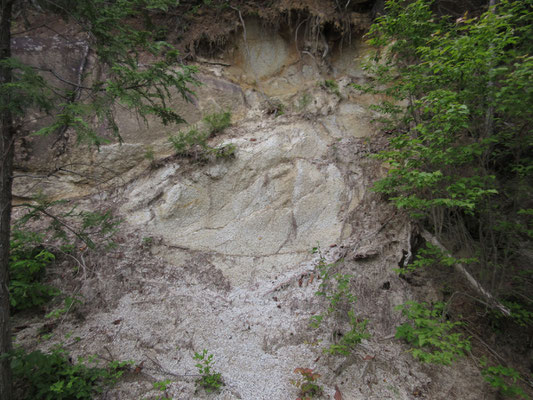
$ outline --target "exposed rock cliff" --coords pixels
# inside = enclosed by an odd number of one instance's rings
[[[256,18],[246,18],[245,27],[231,34],[218,57],[197,57],[202,85],[192,103],[177,101],[174,105],[191,125],[202,126],[202,115],[223,110],[232,111],[233,125],[212,140],[211,144],[232,143],[237,147],[235,158],[204,164],[173,156],[166,129],[156,125],[145,126],[124,112],[120,118],[125,143],[104,145],[99,150],[73,146],[59,155],[45,151],[52,139],[26,139],[27,156],[18,163],[27,172],[15,181],[15,194],[22,200],[39,191],[53,199],[77,199],[83,207],[109,207],[123,218],[116,250],[96,258],[81,285],[83,322],[69,315],[54,332],[58,341],[68,332],[81,339],[68,345],[75,354],[95,353],[144,363],[142,370],[105,395],[107,399],[128,399],[149,397],[152,379],[172,378],[168,393],[174,398],[265,399],[296,399],[298,390],[290,384],[295,367],[311,367],[321,374],[326,397],[333,398],[337,386],[344,399],[486,399],[478,372],[465,361],[451,368],[425,366],[417,363],[392,336],[402,317],[393,308],[411,298],[410,287],[393,272],[407,247],[410,228],[406,219],[369,190],[384,167],[367,156],[383,146],[383,139],[374,135],[370,120],[375,116],[365,107],[371,99],[355,94],[347,84],[366,78],[359,64],[367,51],[360,36],[340,44],[320,31],[315,42],[308,41],[310,33],[296,36],[297,27],[284,24],[269,28]],[[351,287],[357,298],[357,316],[368,319],[371,339],[364,341],[350,357],[326,356],[321,351],[347,323],[341,319],[317,330],[309,327],[309,317],[327,308],[323,298],[315,296],[319,283],[315,269],[318,259],[310,250],[319,243],[327,260],[343,262],[343,270],[355,275]],[[226,384],[219,395],[195,394],[193,353],[205,348],[215,355],[216,367]],[[52,58],[60,38],[38,39],[27,38],[16,43],[18,52],[31,51]],[[72,49],[64,70],[78,68],[84,53]],[[18,332],[18,342],[30,342],[40,321]],[[27,176],[37,171],[49,173],[51,162],[58,167],[43,182]],[[155,160],[145,159],[147,146],[154,148]],[[323,83],[329,79],[339,87]]]

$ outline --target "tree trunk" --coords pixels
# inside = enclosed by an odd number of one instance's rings
[[[8,274],[10,242],[11,204],[14,149],[13,118],[9,107],[9,98],[3,100],[0,109],[0,193],[0,354],[9,353],[12,349],[9,308]],[[11,56],[11,30],[12,7],[15,0],[1,0],[0,31],[0,62]],[[13,400],[12,379],[10,364],[10,358],[2,357],[0,361],[0,400]],[[4,66],[0,66],[0,86],[10,82],[12,78],[11,68]]]

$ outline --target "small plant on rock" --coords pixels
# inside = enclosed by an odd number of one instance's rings
[[[200,355],[200,353],[196,352],[193,358],[199,361],[195,366],[196,366],[201,377],[195,381],[197,388],[201,387],[208,392],[218,392],[223,385],[221,374],[213,371],[213,355],[208,353],[208,352],[205,348]]]
[[[236,151],[237,147],[234,144],[230,143],[231,144],[222,145],[215,148],[213,150],[214,156],[215,154],[216,159],[220,159],[227,160],[235,158]]]
[[[320,86],[325,89],[332,93],[333,93],[340,97],[340,92],[338,84],[335,80],[331,79],[326,79],[328,80],[323,81]]]
[[[154,389],[158,390],[161,392],[163,392],[163,396],[161,396],[157,397],[157,400],[171,400],[167,393],[168,386],[172,383],[170,380],[166,379],[167,380],[153,382],[153,385]]]
[[[330,345],[328,348],[324,349],[324,352],[333,355],[339,354],[340,355],[348,356],[354,347],[362,342],[363,339],[370,339],[370,334],[365,330],[369,320],[362,320],[356,317],[354,312],[351,309],[348,313],[350,326],[350,330],[344,333],[338,342]]]
[[[177,135],[169,137],[169,142],[173,145],[176,155],[180,156],[191,157],[197,160],[203,156],[208,148],[207,141],[208,135],[195,129],[191,129],[185,133],[180,131]]]
[[[154,238],[152,236],[142,237],[142,246],[144,247],[148,247],[152,246],[154,242]]]
[[[308,93],[304,93],[299,100],[298,106],[300,110],[304,110],[311,102],[312,99],[310,94]]]
[[[318,246],[312,251],[319,254],[320,258],[317,266],[319,277],[322,281],[316,295],[324,297],[330,302],[326,313],[313,316],[310,323],[311,327],[318,328],[326,316],[334,315],[343,318],[348,317],[350,326],[350,330],[342,334],[337,342],[324,349],[325,353],[332,354],[349,355],[353,348],[363,340],[370,338],[370,334],[365,330],[369,320],[363,320],[357,317],[355,313],[351,308],[355,305],[357,298],[350,291],[350,282],[353,275],[334,271],[337,264],[333,263],[327,264]]]
[[[206,163],[214,160],[223,159],[230,159],[235,158],[236,146],[233,144],[229,144],[213,147],[208,144],[208,139],[213,135],[222,131],[231,124],[231,112],[227,112],[207,115],[204,120],[209,126],[208,131],[204,132],[194,128],[186,132],[180,132],[176,135],[169,137],[169,141],[174,148],[176,155],[182,157],[187,157],[192,158],[195,162]]]
[[[226,112],[216,113],[206,115],[203,119],[207,124],[209,128],[209,136],[215,135],[221,132],[225,129],[231,125],[231,111],[224,111]]]
[[[267,108],[266,110],[267,114],[272,115],[275,117],[278,117],[285,114],[286,110],[286,106],[280,100],[276,99],[272,100],[269,100]]]
[[[321,376],[320,374],[313,372],[313,370],[309,368],[296,368],[293,372],[302,376],[295,380],[291,380],[291,384],[299,388],[299,396],[297,400],[308,400],[322,396],[323,392],[322,386],[318,385],[317,381]]]
[[[147,146],[144,153],[143,157],[151,163],[154,162],[155,156],[154,150],[152,146]]]

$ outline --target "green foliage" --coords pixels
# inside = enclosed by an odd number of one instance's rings
[[[350,310],[348,314],[350,329],[344,333],[337,343],[332,344],[327,348],[323,350],[326,354],[348,356],[355,347],[357,345],[361,343],[363,339],[368,339],[371,337],[366,328],[369,320],[362,320],[356,317],[354,311]]]
[[[198,360],[200,362],[195,365],[198,369],[198,371],[201,376],[200,378],[196,380],[196,386],[201,387],[208,392],[218,392],[223,385],[221,374],[213,371],[213,355],[208,353],[205,348],[200,355],[197,351],[194,356],[194,360]]]
[[[414,357],[423,362],[450,365],[456,358],[464,356],[465,352],[470,350],[470,343],[468,339],[464,339],[462,334],[454,332],[455,328],[462,325],[460,322],[453,322],[446,320],[444,303],[436,303],[432,307],[425,303],[419,303],[411,301],[399,306],[395,309],[401,310],[403,315],[411,321],[396,328],[396,339],[403,339],[412,346],[411,352]]]
[[[154,386],[155,389],[162,391],[166,391],[167,389],[167,388],[171,382],[171,381],[167,379],[168,380],[154,382],[153,386]]]
[[[9,288],[10,305],[15,312],[43,305],[47,303],[50,299],[59,294],[59,290],[48,285],[41,283],[44,277],[46,268],[55,258],[54,254],[46,250],[42,245],[42,236],[34,233],[15,230],[12,234],[9,268],[10,279]]]
[[[322,281],[316,294],[316,295],[325,297],[330,302],[327,311],[329,313],[334,313],[337,309],[343,305],[348,305],[355,304],[356,300],[356,297],[350,293],[350,289],[349,285],[353,276],[350,274],[344,274],[339,272],[335,273],[334,270],[337,265],[336,263],[327,264],[319,248],[313,248],[313,252],[319,254],[319,261],[317,266],[319,277]],[[331,283],[333,278],[336,283]]]
[[[481,373],[485,381],[489,383],[492,387],[497,389],[503,396],[515,398],[518,397],[528,399],[528,397],[524,391],[516,384],[517,380],[520,379],[520,374],[514,369],[510,367],[505,367],[501,365],[493,366],[487,366],[486,359],[481,361],[483,368]]]
[[[231,143],[225,145],[219,146],[213,149],[213,153],[214,153],[216,159],[231,159],[235,158],[236,154],[237,146]]]
[[[501,303],[510,311],[510,315],[506,315],[494,310],[489,310],[489,319],[491,327],[495,330],[500,330],[503,325],[506,321],[510,321],[521,327],[525,328],[533,326],[533,312],[531,311],[533,308],[533,303],[530,301],[521,302],[508,300],[502,300]]]
[[[122,376],[125,366],[130,362],[111,362],[105,367],[96,367],[100,361],[95,357],[85,359],[81,357],[75,362],[71,362],[69,355],[66,351],[60,348],[56,348],[50,353],[45,353],[38,351],[27,353],[23,350],[16,350],[11,360],[11,365],[17,390],[21,393],[21,400],[67,400],[84,399],[89,400],[109,386],[113,385]]]
[[[169,136],[169,142],[173,145],[175,152],[178,156],[190,156],[194,154],[196,158],[204,154],[208,146],[207,144],[208,134],[201,132],[196,129],[192,129],[187,132],[180,132],[175,136]]]
[[[313,370],[309,368],[296,368],[293,372],[302,376],[295,380],[291,380],[291,384],[299,388],[299,398],[296,400],[309,400],[315,398],[321,397],[323,393],[323,388],[316,382],[321,376],[320,374],[313,372]]]
[[[152,146],[147,146],[146,150],[143,157],[151,163],[154,161],[155,157],[155,155],[154,150]]]
[[[52,123],[40,130],[37,134],[48,134],[60,129],[71,128],[76,131],[79,140],[99,145],[108,141],[97,133],[96,127],[107,126],[120,141],[119,129],[114,117],[114,110],[117,103],[135,111],[145,122],[151,114],[166,124],[185,122],[168,104],[173,89],[189,102],[193,93],[190,87],[200,84],[194,76],[196,69],[181,64],[178,51],[169,43],[161,40],[161,32],[151,20],[157,13],[166,12],[178,3],[174,0],[124,0],[110,2],[106,0],[92,0],[72,2],[68,0],[57,0],[53,2],[39,2],[44,11],[61,15],[64,19],[76,24],[91,37],[91,47],[105,71],[103,80],[97,79],[89,86],[59,79],[44,80],[38,73],[39,69],[27,66],[14,59],[3,60],[2,64],[14,70],[14,80],[0,85],[0,111],[7,109],[16,115],[23,115],[28,108],[35,107],[47,112],[54,110]],[[150,54],[155,61],[143,65],[139,62],[141,54]],[[125,22],[137,19],[145,21],[146,29],[139,29],[137,24]]]
[[[285,104],[278,99],[273,99],[269,101],[268,102],[268,106],[266,111],[268,115],[273,115],[274,117],[278,117],[284,115],[286,111],[286,107]]]
[[[298,106],[300,110],[302,110],[306,109],[309,104],[310,104],[312,99],[310,94],[308,93],[304,93],[299,100]]]
[[[58,208],[67,205],[69,201],[51,201],[41,195],[36,195],[31,203],[26,203],[19,205],[27,210],[13,225],[14,229],[19,229],[29,222],[45,219],[50,221],[49,225],[44,233],[51,233],[53,239],[58,239],[63,242],[62,249],[67,252],[71,251],[74,247],[76,239],[80,241],[87,247],[91,249],[102,248],[108,249],[114,247],[113,236],[118,231],[118,226],[122,221],[118,219],[109,211],[100,212],[98,211],[93,212],[77,211],[75,206],[66,211],[54,211]]]
[[[368,66],[379,82],[391,85],[382,91],[397,101],[408,100],[405,112],[387,102],[375,108],[390,116],[389,126],[395,129],[391,142],[391,150],[381,153],[379,157],[390,164],[389,176],[378,183],[376,190],[390,195],[396,205],[424,216],[435,207],[455,209],[471,214],[486,200],[501,192],[494,175],[489,167],[512,154],[521,154],[533,143],[521,133],[524,124],[532,121],[528,111],[533,103],[533,94],[525,79],[525,70],[531,73],[533,60],[527,56],[530,46],[525,38],[533,29],[525,24],[533,18],[533,14],[527,10],[526,2],[504,2],[496,8],[496,13],[488,12],[478,19],[466,20],[461,24],[454,24],[433,17],[429,2],[418,0],[405,6],[401,1],[389,1],[387,15],[379,18],[370,33],[372,45],[383,45],[394,42],[383,54],[377,54],[375,60],[382,62]],[[506,172],[516,176],[512,170],[518,167],[529,168],[532,159],[525,157],[509,166]],[[487,109],[495,109],[492,132],[487,132]],[[515,102],[525,112],[519,114],[511,102]],[[520,82],[510,83],[517,73],[521,78]]]
[[[482,285],[497,295],[516,283],[522,268],[517,267],[521,243],[530,241],[533,222],[526,206],[533,195],[531,175],[533,168],[533,136],[529,133],[533,122],[533,93],[531,82],[533,71],[533,14],[531,0],[520,1],[502,0],[492,9],[475,18],[462,17],[456,21],[433,14],[431,1],[417,0],[410,2],[391,0],[387,2],[387,12],[376,20],[369,33],[370,43],[380,48],[365,67],[374,79],[372,85],[355,87],[366,92],[381,94],[385,101],[371,107],[381,115],[377,120],[390,136],[390,147],[376,156],[388,166],[388,175],[376,183],[375,190],[385,195],[399,208],[405,209],[437,235],[456,237],[458,244],[471,248],[477,259],[471,264]],[[531,284],[522,279],[519,293],[531,293]]]
[[[16,59],[10,58],[0,61],[0,67],[5,68],[10,68],[13,72],[13,81],[0,84],[0,111],[9,110],[15,116],[20,117],[24,115],[26,109],[32,107],[45,112],[50,112],[53,105],[51,101],[53,94],[45,79],[33,68],[24,64]]]
[[[172,383],[171,380],[166,379],[168,380],[154,382],[153,385],[154,389],[164,392],[164,396],[161,396],[157,397],[157,400],[170,400],[172,399],[168,397],[166,393],[168,386]]]
[[[208,137],[218,134],[231,125],[231,111],[225,111],[225,112],[209,114],[202,119],[207,123],[208,127]]]
[[[99,236],[106,238],[112,237],[118,230],[118,226],[122,221],[114,217],[110,211],[104,212],[84,212],[80,213],[81,219],[81,231],[79,234],[86,243],[92,243],[90,237],[94,235],[97,232]],[[113,244],[111,241],[107,241],[107,246],[111,248]]]
[[[337,263],[327,264],[318,246],[312,251],[319,254],[319,261],[317,266],[319,277],[322,281],[319,286],[319,290],[315,294],[326,298],[329,303],[326,313],[317,315],[311,317],[310,325],[314,328],[319,328],[326,316],[333,315],[337,317],[342,317],[347,316],[349,321],[350,330],[344,333],[337,342],[324,349],[325,353],[332,354],[349,355],[352,349],[364,339],[370,338],[370,334],[366,330],[368,321],[357,318],[352,308],[355,304],[357,300],[355,296],[350,293],[350,283],[352,275],[333,271],[337,268]]]
[[[331,79],[327,79],[320,83],[320,86],[325,89],[332,93],[333,93],[340,97],[340,93],[338,84],[335,80]]]
[[[189,157],[198,162],[208,162],[213,159],[230,159],[235,157],[236,147],[234,144],[228,144],[215,147],[210,146],[207,142],[210,137],[222,131],[226,128],[231,125],[231,112],[227,111],[228,112],[218,113],[207,115],[204,119],[208,126],[208,132],[202,132],[195,128],[185,132],[179,131],[177,135],[169,137],[169,141],[174,148],[176,155],[184,157]]]
[[[151,236],[147,236],[149,237],[143,237],[142,239],[142,243],[143,247],[149,247],[153,244],[154,240],[155,239]]]
[[[57,247],[57,253],[64,253],[75,259],[77,249],[84,251],[91,249],[102,251],[108,249],[114,245],[112,239],[121,221],[115,218],[109,211],[103,212],[77,212],[75,207],[68,210],[54,213],[54,207],[64,206],[66,202],[52,202],[38,195],[32,203],[24,204],[26,211],[14,224],[12,231],[11,249],[9,266],[10,278],[9,286],[11,306],[14,312],[43,305],[61,292],[57,289],[42,283],[45,273],[46,267],[55,260],[55,255],[44,246],[44,239],[60,241]],[[77,295],[67,295],[64,300],[64,306],[58,308],[48,314],[48,318],[56,318],[65,314],[81,301]],[[50,224],[39,232],[33,232],[25,229],[29,222],[48,218]]]
[[[68,313],[71,309],[77,305],[83,304],[82,297],[81,295],[73,295],[71,296],[66,296],[64,300],[64,304],[63,306],[52,311],[46,315],[46,318],[57,318]]]
[[[478,258],[458,258],[447,255],[440,249],[436,246],[428,242],[424,246],[417,250],[416,256],[414,260],[411,264],[402,267],[394,270],[399,274],[403,275],[418,269],[429,267],[435,265],[439,265],[448,267],[452,267],[458,263],[465,264],[470,264],[478,262]]]
[[[503,300],[501,303],[509,309],[511,313],[510,317],[514,322],[523,327],[533,326],[533,312],[530,310],[533,305],[529,301],[529,307],[530,309],[527,309],[525,304],[523,304],[513,301],[509,301]]]

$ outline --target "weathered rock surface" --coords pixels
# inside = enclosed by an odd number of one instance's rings
[[[67,333],[81,340],[67,344],[74,355],[92,353],[143,363],[143,369],[105,395],[107,399],[132,399],[158,395],[151,389],[153,380],[173,379],[167,394],[176,399],[295,399],[298,391],[290,382],[297,367],[315,368],[327,398],[333,398],[337,386],[345,399],[487,399],[477,370],[466,361],[461,366],[430,368],[415,362],[402,344],[392,338],[401,317],[393,308],[411,298],[409,286],[393,272],[406,245],[409,229],[406,219],[369,190],[374,179],[382,173],[380,164],[367,156],[381,146],[379,138],[372,137],[371,115],[363,106],[367,100],[350,91],[348,81],[365,76],[362,71],[351,68],[344,57],[336,54],[337,63],[332,65],[340,83],[338,95],[318,85],[327,77],[311,57],[299,57],[296,48],[281,35],[264,35],[255,21],[249,23],[247,48],[242,41],[224,62],[232,66],[201,64],[203,85],[194,104],[176,103],[189,123],[201,124],[201,115],[231,108],[235,123],[210,144],[232,143],[237,146],[236,158],[203,165],[172,157],[165,129],[156,125],[146,129],[125,113],[119,118],[125,130],[125,145],[105,145],[98,151],[76,150],[63,156],[64,167],[39,184],[27,177],[16,178],[15,193],[22,199],[39,189],[52,198],[83,198],[86,206],[102,198],[123,217],[118,249],[102,257],[79,289],[85,299],[83,322],[67,317],[55,332],[58,341]],[[320,330],[310,328],[309,317],[325,311],[327,303],[315,294],[320,283],[316,269],[318,258],[309,251],[319,243],[328,262],[343,262],[343,271],[353,274],[352,289],[357,297],[356,314],[368,320],[372,338],[364,341],[349,357],[326,356],[321,349],[333,340],[334,332],[348,327],[346,319],[327,318]],[[219,395],[195,392],[193,353],[204,348],[214,355],[215,369],[223,374],[225,386]],[[286,104],[285,115],[277,117],[267,114],[269,95]],[[152,169],[144,156],[147,144],[153,147],[158,167]],[[34,328],[20,331],[18,341],[31,340]],[[361,56],[357,49],[347,49],[347,54]]]
[[[362,189],[353,191],[346,184],[340,171],[326,156],[332,140],[318,123],[298,122],[266,121],[242,123],[237,130],[244,135],[229,140],[239,148],[235,160],[195,169],[192,173],[181,173],[179,165],[168,165],[140,181],[136,181],[125,194],[129,200],[122,209],[131,224],[142,225],[145,232],[162,237],[167,244],[192,251],[205,251],[226,262],[242,265],[227,276],[234,283],[248,282],[252,277],[267,276],[281,272],[289,265],[297,263],[307,256],[310,249],[318,243],[338,242],[350,232],[344,221],[358,203],[357,193]]]

